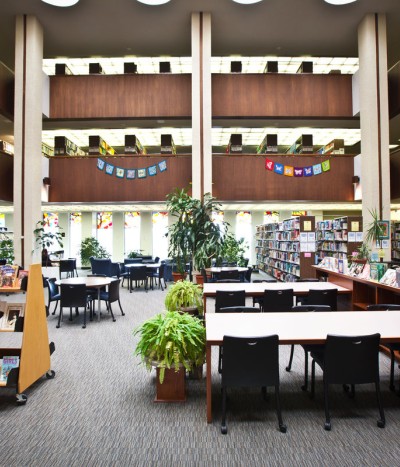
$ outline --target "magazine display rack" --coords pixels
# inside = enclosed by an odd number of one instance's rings
[[[11,369],[6,382],[0,384],[0,389],[5,388],[16,388],[16,400],[17,404],[25,404],[27,397],[24,393],[25,390],[45,374],[48,379],[52,379],[56,373],[50,369],[50,356],[54,349],[54,343],[49,343],[43,287],[42,273],[40,264],[35,264],[30,266],[24,319],[23,332],[0,332],[0,356],[19,356],[19,367]]]

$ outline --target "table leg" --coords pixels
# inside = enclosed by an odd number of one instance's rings
[[[207,412],[207,423],[212,423],[212,391],[211,370],[211,364],[212,358],[211,360],[212,349],[211,344],[207,343],[206,350],[206,390]]]
[[[203,312],[204,316],[206,312],[206,306],[207,298],[203,293]]]
[[[98,321],[100,321],[100,310],[101,312],[100,307],[101,302],[100,297],[100,292],[101,288],[99,287],[97,288],[98,292]]]

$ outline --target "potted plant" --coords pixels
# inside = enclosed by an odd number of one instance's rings
[[[229,232],[226,235],[223,242],[218,263],[221,263],[222,261],[226,261],[230,263],[235,263],[239,266],[245,266],[246,259],[245,261],[244,255],[247,251],[247,245],[244,238],[237,240],[233,234]]]
[[[41,250],[46,249],[52,246],[57,243],[58,243],[61,248],[63,247],[63,236],[61,232],[62,228],[57,226],[55,231],[49,231],[45,230],[45,227],[48,226],[48,221],[42,220],[36,223],[37,227],[33,232],[36,238],[36,243],[40,244]]]
[[[203,310],[203,297],[202,290],[198,285],[186,280],[179,280],[170,287],[165,299],[165,306],[168,311],[174,311],[179,310],[188,312],[196,315]]]
[[[90,267],[90,257],[101,258],[110,258],[110,254],[103,248],[95,237],[88,237],[82,240],[80,249],[78,253],[80,255],[82,267],[86,268]]]
[[[135,355],[139,356],[148,370],[156,366],[157,371],[157,392],[155,401],[163,402],[182,401],[186,400],[185,387],[185,372],[190,370],[196,365],[204,364],[206,335],[204,326],[198,319],[188,314],[175,311],[168,311],[163,314],[159,314],[147,320],[134,330],[134,335],[139,335],[140,339],[135,348]]]
[[[13,264],[15,258],[14,253],[14,246],[13,241],[6,233],[2,232],[0,232],[0,258],[6,260],[7,264]]]
[[[177,220],[170,226],[168,231],[169,245],[169,256],[173,258],[177,271],[183,273],[185,270],[186,264],[191,262],[194,270],[199,272],[201,268],[209,267],[213,258],[217,258],[221,249],[226,232],[227,226],[226,221],[222,225],[222,231],[219,225],[213,222],[212,215],[220,211],[220,205],[208,192],[204,195],[202,200],[193,198],[188,193],[188,189],[177,189],[167,195],[167,207],[169,214]]]
[[[370,254],[371,250],[368,245],[367,243],[363,242],[357,249],[350,257],[350,262],[366,263],[370,261]]]
[[[378,212],[375,208],[371,210],[369,210],[372,220],[367,226],[365,241],[368,243],[372,243],[373,247],[378,246],[379,250],[378,251],[380,262],[382,262],[384,257],[384,251],[382,247],[382,240],[388,237],[387,233],[385,232],[385,228],[387,228],[387,224],[381,220],[380,220]]]

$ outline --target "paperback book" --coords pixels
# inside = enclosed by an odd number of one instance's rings
[[[16,286],[17,275],[18,271],[18,266],[10,265],[3,265],[5,266],[0,266],[0,287],[7,287],[11,288]]]
[[[13,368],[17,368],[19,365],[19,357],[17,356],[3,356],[2,362],[1,365],[0,382],[7,382],[7,379],[10,372]]]

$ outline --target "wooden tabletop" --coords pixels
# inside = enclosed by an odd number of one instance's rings
[[[79,277],[68,278],[55,281],[57,285],[66,284],[74,285],[77,284],[85,284],[87,287],[92,288],[90,287],[96,288],[108,285],[111,283],[112,279],[108,277],[90,276],[87,277],[83,276]]]

